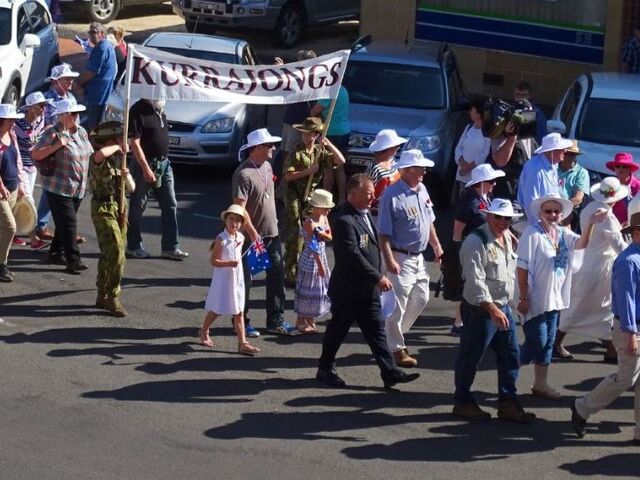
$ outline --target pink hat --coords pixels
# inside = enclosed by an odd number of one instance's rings
[[[607,162],[606,165],[607,168],[613,171],[616,166],[628,166],[633,173],[639,169],[640,169],[640,165],[639,165],[633,161],[633,157],[630,153],[620,152],[615,155],[614,161]]]

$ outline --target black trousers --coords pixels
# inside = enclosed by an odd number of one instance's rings
[[[80,253],[76,242],[77,228],[77,220],[76,213],[80,206],[82,199],[63,196],[47,191],[46,192],[47,197],[55,224],[55,233],[49,251],[49,256],[54,256],[64,254],[68,264],[76,263],[80,261]]]
[[[380,369],[383,381],[389,378],[397,367],[387,345],[385,329],[385,322],[381,315],[380,302],[377,298],[366,301],[350,298],[342,299],[338,302],[332,298],[332,317],[327,326],[323,339],[322,353],[319,362],[319,368],[328,370],[335,367],[335,358],[338,351],[350,329],[352,322],[356,321],[368,344]]]

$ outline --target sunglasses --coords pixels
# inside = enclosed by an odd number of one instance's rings
[[[491,185],[495,185],[496,183],[496,181],[494,180],[487,180],[482,182],[483,183],[487,183]]]
[[[499,215],[497,214],[493,214],[494,218],[497,220],[502,220],[511,221],[512,219],[512,217]]]
[[[91,34],[95,34],[99,33],[98,31],[94,30],[89,30],[88,33]]]
[[[546,209],[542,211],[546,214],[560,214],[561,212],[561,210],[555,209]]]
[[[276,144],[263,144],[262,146],[267,148],[268,149],[275,148],[276,146]]]

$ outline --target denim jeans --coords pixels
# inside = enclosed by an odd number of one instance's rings
[[[520,365],[526,365],[532,362],[536,364],[545,366],[551,363],[552,354],[559,318],[559,311],[549,311],[535,317],[527,321],[523,325],[523,329],[525,336],[525,340],[521,348],[520,361]]]
[[[174,251],[179,248],[177,216],[177,203],[174,186],[174,175],[168,159],[160,161],[162,170],[160,187],[158,188],[144,180],[142,172],[136,162],[131,163],[131,173],[136,183],[136,189],[131,195],[129,203],[127,250],[137,250],[142,248],[141,223],[143,213],[147,205],[149,194],[149,190],[153,190],[161,210],[161,224],[162,232],[161,247],[162,251]]]
[[[463,405],[473,400],[470,389],[474,381],[478,366],[482,360],[488,347],[492,348],[496,354],[498,375],[498,392],[499,400],[516,399],[516,386],[519,368],[519,348],[516,335],[515,324],[510,308],[506,305],[500,308],[509,320],[509,330],[498,330],[488,313],[481,308],[469,304],[463,300],[461,307],[461,313],[463,325],[459,348],[455,365],[455,405]]]
[[[37,218],[38,216],[37,226],[39,229],[43,229],[50,223],[51,219],[51,211],[49,205],[47,194],[43,191],[40,198],[37,210]]]
[[[263,240],[271,262],[271,266],[266,272],[266,325],[267,329],[275,328],[284,321],[285,292],[284,291],[284,268],[282,252],[282,246],[279,237],[275,237],[263,238]],[[243,268],[245,288],[245,307],[244,311],[245,321],[245,326],[250,325],[248,316],[251,285],[252,281],[247,260],[247,255],[243,255]],[[250,246],[252,242],[246,241],[243,247],[243,253]]]

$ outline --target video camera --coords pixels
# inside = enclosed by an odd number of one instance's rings
[[[498,99],[489,98],[485,103],[483,116],[482,131],[484,136],[494,139],[503,136],[510,136],[505,130],[507,123],[511,121],[515,127],[514,132],[510,135],[517,134],[520,139],[535,138],[537,134],[537,129],[536,114],[530,102],[526,100],[520,100],[510,103],[498,98]]]

